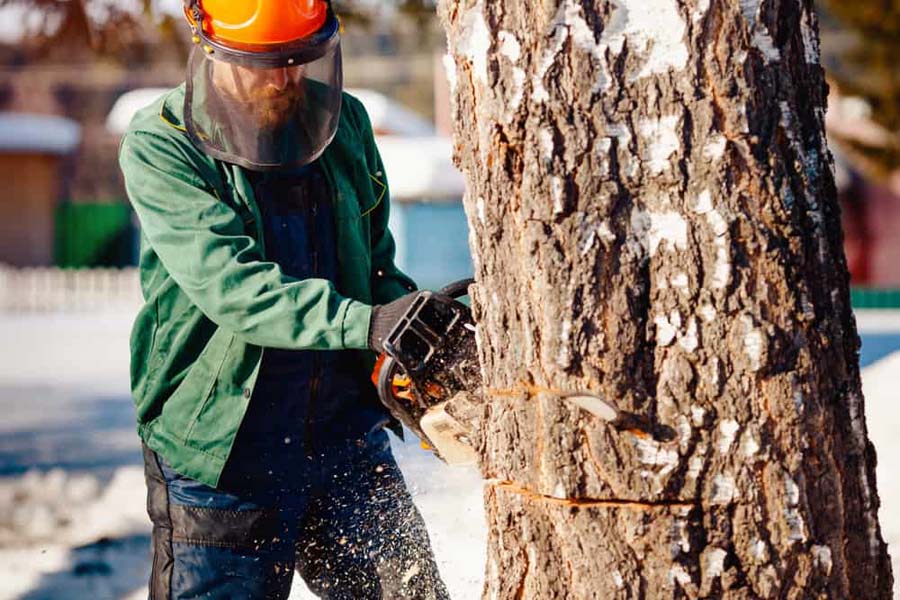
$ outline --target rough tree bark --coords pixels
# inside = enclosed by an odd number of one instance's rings
[[[849,304],[848,283],[830,157],[822,132],[826,89],[818,59],[817,28],[809,0],[443,0],[440,10],[449,38],[448,70],[454,93],[457,160],[468,178],[467,209],[478,284],[473,292],[487,394],[480,446],[490,538],[485,596],[502,598],[889,598],[893,578],[878,522],[874,450],[867,438],[858,364],[858,338]],[[592,390],[647,421],[639,428],[614,428],[559,399],[576,390]]]

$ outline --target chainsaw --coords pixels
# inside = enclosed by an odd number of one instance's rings
[[[477,411],[482,383],[475,338],[475,327],[469,307],[458,300],[468,294],[468,287],[475,281],[466,279],[448,285],[437,293],[425,292],[416,299],[384,340],[384,352],[377,361],[372,378],[381,401],[393,416],[416,434],[424,447],[433,451],[448,464],[473,464],[476,458],[471,438],[473,413]]]
[[[381,401],[393,416],[417,435],[425,448],[431,450],[447,463],[453,465],[474,464],[477,458],[473,437],[475,424],[483,408],[482,377],[475,338],[476,327],[470,309],[459,300],[468,294],[468,288],[475,280],[465,279],[448,285],[437,293],[425,292],[418,297],[388,335],[383,344],[385,350],[376,363],[372,378]],[[562,395],[564,400],[608,422],[620,421],[620,413],[614,406],[589,391]]]

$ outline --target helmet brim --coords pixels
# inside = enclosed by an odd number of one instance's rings
[[[195,31],[200,45],[206,53],[220,60],[247,67],[270,68],[289,67],[313,62],[332,52],[340,40],[340,23],[329,6],[325,24],[314,34],[289,43],[269,44],[241,44],[219,40],[199,29]]]

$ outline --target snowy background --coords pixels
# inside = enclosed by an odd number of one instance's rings
[[[149,564],[149,523],[144,511],[145,493],[138,440],[134,431],[132,407],[128,391],[128,337],[133,310],[100,314],[0,314],[0,422],[0,599],[119,599],[136,600],[145,598]],[[485,552],[485,534],[479,477],[473,470],[447,467],[412,443],[395,443],[395,452],[416,501],[427,522],[439,564],[453,598],[469,600],[480,596]],[[878,484],[882,502],[881,521],[888,544],[900,543],[900,472],[890,467],[900,455],[900,410],[895,409],[893,392],[900,383],[900,313],[865,312],[858,315],[863,341],[863,373],[869,432],[879,452]],[[296,577],[293,599],[314,598]],[[895,573],[900,564],[895,550]]]

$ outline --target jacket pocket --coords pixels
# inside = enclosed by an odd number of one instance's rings
[[[204,361],[206,350],[200,356],[197,366],[204,364],[204,372],[208,373],[208,380],[197,404],[197,408],[191,416],[184,439],[186,443],[190,443],[199,418],[208,405],[216,396],[213,392],[215,391],[217,382],[222,373],[222,367],[228,357],[228,351],[234,342],[234,335],[229,333],[228,344],[221,340],[216,346],[213,359]],[[208,349],[215,339],[214,335],[206,349]],[[216,333],[225,332],[221,328]]]
[[[233,441],[242,422],[253,392],[255,377],[261,360],[262,350],[259,346],[249,345],[232,334],[221,360],[217,365],[204,399],[193,416],[186,442],[192,449],[223,459],[227,458]]]
[[[180,423],[180,429],[173,432],[184,443],[188,444],[200,415],[215,398],[215,387],[228,354],[228,350],[233,342],[233,334],[219,327],[189,370],[188,374],[175,392],[166,403],[166,409],[171,405],[184,407],[177,411],[183,417],[177,419]],[[176,426],[171,421],[169,426]]]

